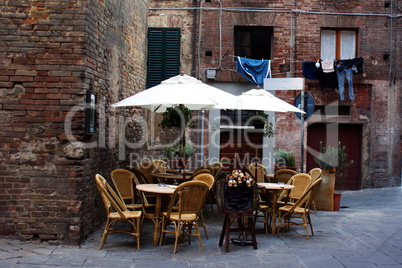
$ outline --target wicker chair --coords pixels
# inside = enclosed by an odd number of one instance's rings
[[[189,245],[191,242],[191,236],[197,237],[200,245],[200,250],[204,251],[198,225],[198,222],[202,207],[209,191],[209,187],[205,182],[197,181],[188,181],[179,185],[176,189],[171,200],[167,211],[162,213],[162,227],[160,241],[161,246],[165,233],[171,233],[175,234],[175,241],[173,253],[177,253],[177,248],[178,240],[181,235],[185,235],[189,236]],[[175,230],[173,231],[167,229],[169,221],[173,222]],[[173,210],[177,203],[178,205],[178,211]],[[192,233],[192,227],[195,226],[195,233]]]
[[[168,165],[165,161],[157,159],[152,161],[152,166],[154,167],[154,171],[155,171],[159,173],[166,173],[167,169],[168,169]]]
[[[308,224],[309,226],[310,224],[311,234],[314,235],[312,224],[310,216],[310,208],[313,201],[320,185],[322,180],[321,178],[312,183],[305,193],[301,197],[297,202],[291,205],[286,205],[279,208],[279,214],[278,219],[279,217],[277,232],[277,236],[279,236],[281,225],[288,229],[290,225],[300,225],[305,227],[306,235],[306,239],[310,239],[309,238]],[[293,219],[299,219],[299,221],[291,220]]]
[[[315,168],[311,169],[308,173],[312,178],[312,182],[314,182],[319,178],[320,178],[322,173],[322,169],[318,168]],[[313,199],[312,206],[313,208],[316,213],[316,205],[314,200]]]
[[[218,179],[218,177],[223,167],[223,164],[219,162],[215,162],[217,163],[213,163],[209,165],[214,169],[213,177],[214,176],[216,182]]]
[[[154,183],[154,180],[151,174],[152,173],[154,172],[154,167],[151,162],[144,161],[140,163],[139,162],[138,168],[145,176],[149,184],[150,183]]]
[[[287,184],[290,184],[296,186],[288,192],[287,197],[286,194],[287,191],[282,191],[278,199],[277,204],[281,206],[289,203],[293,203],[297,202],[297,200],[301,198],[301,197],[311,184],[312,180],[310,176],[307,174],[303,173],[299,173],[291,177]]]
[[[262,165],[257,163],[253,163],[247,166],[249,175],[250,175],[258,182],[269,182],[268,173],[267,169]]]
[[[209,189],[208,197],[210,197],[211,190],[213,186],[215,181],[214,177],[210,174],[202,173],[203,174],[199,174],[193,178],[193,181],[200,181],[204,182],[208,185]],[[205,235],[207,240],[209,239],[208,236],[205,223],[204,218],[202,211],[201,212],[200,216],[201,224],[201,225],[204,229]],[[204,208],[206,208],[205,203],[204,201]]]
[[[215,170],[211,165],[203,165],[205,166],[201,166],[194,170],[194,173],[200,170],[203,170],[208,169],[210,174],[214,174]]]
[[[142,211],[129,211],[123,201],[114,191],[111,187],[101,175],[95,174],[95,179],[97,186],[103,200],[107,215],[107,219],[105,227],[99,249],[102,249],[107,239],[108,233],[124,233],[129,234],[137,238],[137,250],[140,250],[140,226]],[[118,221],[124,221],[129,222],[132,228],[132,231],[128,231],[120,230],[116,229]]]
[[[140,202],[140,197],[135,190],[135,185],[138,183],[135,183],[135,175],[131,171],[124,169],[116,169],[111,172],[111,178],[114,186],[122,200],[124,201],[128,209],[133,210],[142,210],[142,204],[138,202]]]
[[[308,173],[308,175],[310,175],[312,179],[312,182],[316,181],[317,179],[321,177],[322,171],[322,169],[318,168],[315,168],[311,169]]]
[[[289,169],[279,169],[281,170],[277,170],[274,175],[274,182],[282,182],[286,184],[288,181],[292,176],[297,174],[297,172],[293,170]]]
[[[141,199],[142,208],[143,214],[143,220],[146,219],[152,220],[153,224],[157,223],[156,222],[156,204],[154,203],[155,199],[155,195],[151,193],[143,193],[145,192],[134,190],[138,193],[137,194]],[[137,184],[144,184],[148,183],[148,182],[145,175],[139,168],[134,168],[136,167],[129,166],[128,169],[135,175],[134,180]]]

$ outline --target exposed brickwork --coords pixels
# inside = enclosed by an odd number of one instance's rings
[[[320,48],[321,28],[358,28],[358,55],[364,57],[364,74],[355,76],[354,86],[357,93],[356,106],[357,114],[340,118],[330,118],[314,117],[308,123],[318,122],[363,124],[362,181],[361,188],[399,186],[400,180],[401,156],[400,152],[401,118],[401,106],[401,78],[400,71],[402,66],[400,45],[401,37],[396,33],[401,31],[401,10],[396,10],[394,1],[388,1],[394,6],[393,10],[380,1],[335,1],[315,0],[293,1],[255,1],[233,0],[231,1],[222,1],[222,50],[219,52],[219,23],[220,1],[199,2],[202,12],[197,13],[197,18],[201,23],[197,25],[201,30],[199,58],[200,64],[196,66],[198,76],[204,79],[206,68],[219,68],[216,75],[216,81],[225,82],[242,82],[246,80],[235,72],[233,32],[235,25],[252,26],[274,26],[274,31],[272,73],[275,78],[285,77],[290,74],[281,71],[280,65],[284,63],[289,65],[291,69],[290,75],[294,77],[302,77],[302,60],[316,60],[320,58]],[[275,146],[296,152],[300,151],[300,123],[294,114],[276,114],[276,127]],[[186,27],[179,21],[174,21],[173,18],[187,14],[192,5],[191,1],[179,1],[182,10],[164,10],[163,7],[179,7],[176,1],[163,1],[153,5],[161,9],[150,12],[150,22],[156,21],[162,13],[165,21],[170,21],[169,27]],[[314,95],[316,104],[325,106],[339,100],[339,94],[329,89],[322,91],[316,81],[306,81],[306,89]],[[276,95],[292,104],[299,92],[278,92]],[[190,69],[192,62],[183,56],[182,61],[183,69]],[[184,33],[182,38],[187,41],[192,36]],[[211,51],[213,56],[205,56],[205,51]],[[356,15],[340,15],[340,13],[356,13]],[[219,55],[223,56],[219,66]],[[389,15],[399,14],[398,18]],[[294,45],[292,45],[292,36],[294,36]],[[383,57],[389,54],[389,60]],[[301,158],[297,156],[298,164]]]
[[[0,161],[2,168],[0,172],[0,235],[11,235],[24,239],[36,239],[67,243],[79,243],[102,222],[103,207],[93,179],[95,173],[100,173],[107,177],[111,170],[119,165],[118,149],[112,138],[118,135],[117,124],[113,124],[115,112],[109,105],[145,86],[145,69],[146,15],[147,0],[137,1],[130,5],[125,1],[107,1],[49,0],[45,1],[1,1],[0,46],[0,142],[1,146]],[[98,96],[100,112],[99,119],[103,124],[95,135],[84,136],[85,113],[81,110],[71,113],[72,108],[85,102],[85,94],[89,88]],[[71,118],[71,127],[65,126],[66,118]],[[127,114],[133,111],[123,110],[118,113]],[[67,135],[70,128],[74,136]],[[97,143],[90,147],[91,142]]]

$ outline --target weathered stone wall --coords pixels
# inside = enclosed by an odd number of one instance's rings
[[[197,36],[196,49],[196,75],[208,82],[205,78],[205,69],[217,67],[216,82],[246,82],[235,70],[234,51],[234,25],[265,26],[274,26],[274,35],[272,65],[272,77],[302,77],[302,60],[319,60],[321,47],[320,40],[321,27],[358,29],[358,56],[364,57],[364,74],[355,76],[354,81],[357,99],[350,116],[340,118],[328,117],[315,117],[309,122],[347,123],[363,125],[362,180],[362,188],[400,186],[401,154],[400,136],[401,132],[401,71],[402,65],[400,44],[401,38],[401,11],[394,1],[332,1],[316,0],[294,1],[257,1],[235,0],[223,1],[199,2],[197,7],[201,9],[196,14],[197,27],[202,36]],[[299,121],[294,114],[282,114],[276,113],[276,125],[275,146],[296,152],[300,151],[300,126]],[[176,17],[184,13],[191,14],[191,1],[180,1],[180,9],[177,1],[164,1],[151,4],[153,8],[149,14],[151,22],[160,21],[159,26],[178,27],[185,29],[186,24],[172,23]],[[339,94],[331,90],[321,91],[316,81],[306,81],[306,89],[314,95],[316,104],[325,106],[339,100]],[[276,93],[281,98],[292,104],[299,92],[291,91]],[[183,70],[190,69],[194,63],[192,59],[182,57]],[[183,30],[183,40],[189,40],[193,33]],[[222,13],[221,24],[222,38],[219,38],[219,13]],[[283,64],[290,66],[290,73],[280,70]],[[163,9],[164,7],[177,8],[173,10]],[[206,56],[205,51],[210,51],[212,55]],[[300,163],[300,158],[298,153],[296,162]],[[355,15],[341,15],[343,13]],[[222,47],[220,51],[220,40]]]
[[[69,243],[78,243],[102,222],[103,206],[94,182],[94,174],[99,173],[107,177],[111,170],[119,166],[118,127],[118,116],[133,112],[132,108],[117,111],[109,105],[145,87],[146,15],[147,1],[112,1],[48,0],[44,1],[1,1],[0,46],[0,162],[2,167],[0,171],[0,235],[10,235],[24,239],[36,239]],[[94,135],[86,136],[84,131],[85,114],[82,108],[87,90],[91,90],[98,97],[98,130]],[[129,131],[134,136],[139,134],[134,131]]]

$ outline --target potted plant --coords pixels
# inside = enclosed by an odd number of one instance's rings
[[[297,169],[295,159],[295,155],[293,152],[287,151],[284,149],[277,149],[274,153],[275,160],[274,171],[276,171],[280,169],[288,169],[295,170]]]
[[[160,124],[161,128],[169,128],[174,127],[181,128],[182,124],[182,119],[184,119],[184,127],[188,127],[193,128],[195,127],[195,123],[196,122],[192,121],[192,116],[191,111],[187,107],[182,105],[177,105],[179,106],[170,107],[166,108],[166,111],[162,113],[162,120]]]
[[[174,147],[175,146],[170,146],[166,147],[164,151],[166,157],[168,161],[169,167],[176,169],[181,168],[180,161],[180,156],[184,156],[183,160],[187,162],[187,159],[193,155],[196,151],[191,144],[187,143],[186,143],[184,155],[183,154],[182,147],[181,145]],[[186,163],[187,167],[188,163]]]
[[[254,114],[250,114],[249,116],[248,125],[252,125],[256,129],[263,129],[263,134],[264,136],[273,137],[274,135],[273,126],[272,122],[269,122],[269,115],[266,113],[262,111],[258,111]]]
[[[323,146],[322,142],[320,142],[320,153],[314,158],[316,162],[323,171],[321,177],[323,180],[323,188],[322,186],[317,194],[316,206],[320,201],[322,206],[326,207],[326,210],[339,210],[341,193],[335,193],[335,183],[341,183],[344,179],[346,175],[346,168],[353,164],[355,162],[352,160],[348,160],[346,152],[346,146],[342,146],[340,141],[338,143],[338,147],[334,147],[330,146],[326,147]],[[331,195],[333,197],[331,200]]]

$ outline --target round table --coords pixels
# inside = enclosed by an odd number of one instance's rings
[[[151,176],[158,181],[159,181],[167,183],[173,183],[178,184],[183,182],[189,180],[190,176],[191,175],[186,174],[184,177],[183,174],[162,173],[151,173]]]
[[[271,190],[272,192],[272,212],[271,222],[272,230],[272,234],[276,234],[276,223],[277,205],[278,193],[282,191],[283,190],[290,190],[294,188],[296,186],[287,184],[269,183],[258,183],[259,187],[263,186],[267,190]]]
[[[156,205],[155,210],[156,216],[154,224],[153,239],[153,246],[158,245],[159,233],[159,228],[161,216],[161,196],[164,195],[171,195],[174,193],[175,189],[178,186],[171,185],[159,186],[159,184],[139,184],[136,186],[136,190],[137,189],[144,192],[151,193],[155,194],[156,198]]]

